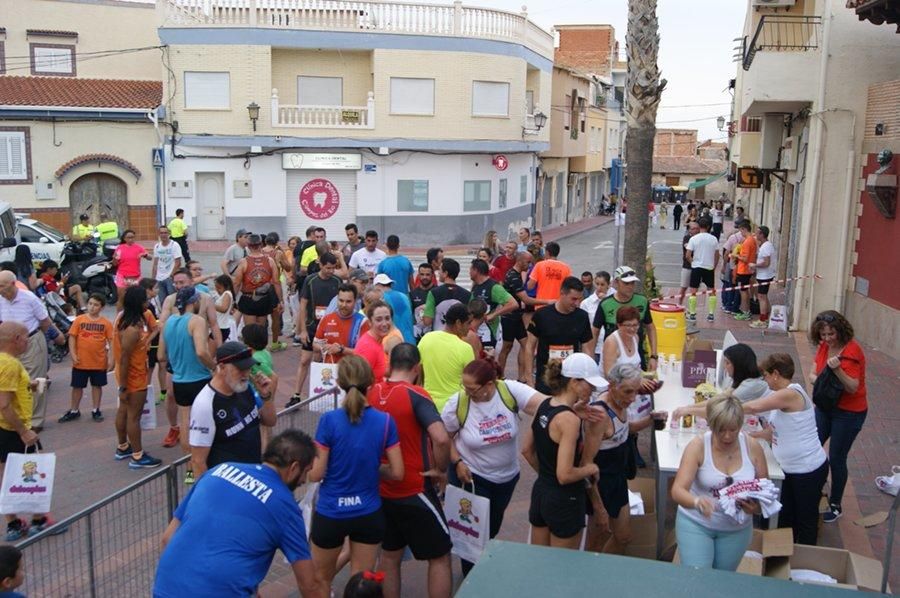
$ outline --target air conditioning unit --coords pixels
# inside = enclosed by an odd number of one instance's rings
[[[752,0],[752,6],[759,7],[773,8],[784,7],[790,7],[795,6],[796,0]]]

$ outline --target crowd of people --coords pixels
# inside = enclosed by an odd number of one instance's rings
[[[110,370],[117,386],[115,458],[136,470],[160,466],[142,442],[140,419],[146,404],[162,404],[169,427],[163,446],[179,445],[190,459],[185,481],[191,488],[165,531],[154,596],[254,594],[278,548],[287,557],[303,596],[327,596],[336,572],[350,564],[352,593],[371,587],[389,597],[399,597],[405,551],[428,565],[427,594],[433,598],[452,594],[451,538],[440,500],[448,483],[490,500],[489,535],[497,536],[520,476],[520,455],[536,472],[528,516],[533,544],[578,549],[586,526],[585,549],[623,555],[630,540],[628,482],[643,465],[636,438],[657,419],[668,417],[653,408],[658,354],[649,298],[635,290],[641,276],[628,266],[574,276],[559,245],[526,228],[505,244],[490,230],[469,269],[470,289],[457,284],[461,265],[435,246],[415,267],[402,253],[398,235],[388,235],[382,250],[377,232],[346,225],[346,243],[328,240],[322,227],[309,227],[303,240],[240,230],[221,260],[221,273],[204,273],[165,225],[153,250],[126,249],[119,260],[120,304],[113,322],[103,317],[104,297],[91,294],[67,337],[55,330],[43,305],[12,271],[0,274],[0,457],[37,447],[46,409],[47,341],[70,344],[72,401],[59,422],[77,421],[84,388],[92,386],[92,420],[102,422],[100,400]],[[721,513],[717,493],[736,482],[768,477],[759,438],[769,440],[785,473],[780,524],[792,528],[797,542],[816,543],[819,495],[831,471],[830,522],[840,517],[849,450],[866,417],[865,358],[848,321],[836,311],[819,313],[809,332],[818,348],[810,382],[831,373],[843,388],[832,410],[813,405],[789,355],[773,354],[760,361],[750,346],[740,343],[724,351],[724,366],[734,386],[707,403],[678,409],[672,416],[705,416],[710,431],[689,442],[671,494],[678,505],[676,527],[683,563],[734,570],[748,544],[752,518],[739,525]],[[285,406],[298,410],[317,397],[312,363],[331,363],[343,396],[340,407],[321,415],[313,438],[295,429],[273,436],[279,380],[271,355],[291,345],[300,348],[295,385]],[[53,522],[39,513],[30,522],[7,515],[8,542],[42,530]],[[703,237],[714,225],[701,215],[685,250],[696,259],[711,253]],[[318,494],[310,516],[304,519],[291,492],[306,482]],[[690,273],[692,294],[702,282],[712,289],[720,254],[716,243],[709,275]],[[746,514],[760,514],[759,503],[748,499],[737,504]],[[744,433],[746,416],[758,415],[765,424]],[[140,259],[152,261],[151,278],[140,278]],[[741,219],[737,226],[746,240],[750,222]],[[124,232],[123,245],[133,245],[133,231]],[[517,345],[516,364],[506,365]],[[463,576],[474,565],[463,559]]]

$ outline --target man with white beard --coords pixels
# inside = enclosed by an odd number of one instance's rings
[[[196,480],[208,469],[225,462],[259,463],[262,458],[260,424],[274,426],[276,422],[276,413],[273,400],[271,380],[261,373],[251,377],[250,370],[257,362],[252,356],[252,350],[240,342],[228,341],[216,350],[216,369],[212,379],[197,396],[191,408],[189,440],[191,452],[191,464]]]

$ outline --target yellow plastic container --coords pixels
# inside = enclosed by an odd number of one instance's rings
[[[686,320],[684,307],[676,304],[653,302],[650,307],[652,320],[657,332],[657,353],[661,356],[675,354],[680,360],[683,354],[686,342]]]

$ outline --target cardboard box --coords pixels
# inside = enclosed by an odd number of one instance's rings
[[[706,382],[706,370],[709,368],[716,369],[717,363],[717,357],[716,352],[711,342],[703,340],[689,340],[685,348],[682,363],[682,385],[686,388],[694,388],[700,384]]]
[[[838,584],[821,584],[831,587],[879,592],[881,583],[883,569],[880,562],[842,549],[829,548],[816,546],[794,545],[790,560],[790,569],[811,569],[829,575],[837,580]]]
[[[753,535],[748,550],[763,554],[763,559],[754,559],[745,556],[741,561],[737,570],[738,573],[787,579],[789,578],[789,558],[793,553],[794,549],[792,531],[786,528],[767,530],[753,530]]]
[[[656,559],[657,545],[656,494],[656,481],[648,478],[637,478],[628,482],[629,489],[633,492],[640,493],[644,504],[645,515],[634,515],[630,516],[631,541],[626,548],[625,555],[640,558]]]

